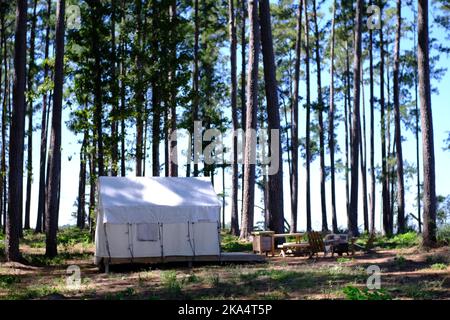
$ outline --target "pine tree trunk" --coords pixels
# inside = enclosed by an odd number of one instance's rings
[[[122,28],[121,30],[120,37],[120,86],[120,106],[121,118],[120,122],[121,130],[120,136],[121,144],[121,151],[120,162],[121,160],[120,168],[121,176],[124,177],[126,176],[126,136],[125,117],[124,117],[126,106],[126,85],[124,80],[126,75],[125,56],[125,34]],[[121,24],[124,25],[125,21],[125,0],[122,0],[121,5]]]
[[[142,56],[143,54],[142,49],[143,45],[142,40],[143,36],[142,23],[142,0],[135,0],[136,12],[136,30],[137,34],[135,42],[136,52],[135,60],[137,76],[135,87],[136,113],[136,176],[143,176],[143,159],[144,119],[144,101],[143,82],[142,73],[138,71],[142,69]],[[153,47],[152,51],[154,62],[156,59],[154,51],[158,50],[154,44]],[[156,4],[153,4],[153,19],[157,19],[155,11]],[[156,90],[153,89],[152,96],[157,96]],[[153,34],[153,37],[156,37],[156,29]],[[156,82],[153,78],[152,83],[154,88],[154,84]],[[155,141],[160,138],[155,136]],[[156,103],[153,108],[156,109]],[[158,168],[159,170],[159,163]]]
[[[381,20],[380,37],[380,111],[381,133],[381,144],[382,166],[382,183],[383,223],[383,230],[386,235],[390,235],[389,219],[390,209],[390,203],[389,186],[387,176],[388,176],[387,167],[386,142],[386,127],[385,108],[384,85],[384,41],[382,24],[383,20]],[[382,9],[382,1],[380,1],[380,6]]]
[[[371,233],[374,234],[376,230],[375,223],[375,217],[376,195],[376,184],[374,156],[375,152],[374,135],[374,122],[375,124],[374,115],[375,108],[374,101],[374,86],[373,63],[373,32],[370,28],[370,46],[369,50],[370,68],[369,72],[370,74],[370,151],[371,149],[370,156],[371,185],[370,200],[370,207]]]
[[[33,103],[32,99],[28,102],[29,106],[27,111],[28,115],[27,146],[27,175],[26,198],[25,210],[24,229],[26,230],[30,229],[31,190],[32,184],[32,167],[32,147],[33,141],[32,137],[33,133]],[[33,89],[33,85],[34,75],[36,71],[35,60],[35,40],[36,34],[37,12],[37,0],[34,0],[33,5],[33,12],[31,25],[29,50],[30,50],[28,74],[27,83],[27,90],[31,93]]]
[[[299,102],[299,94],[300,72],[301,49],[302,29],[302,14],[303,10],[302,0],[299,1],[297,16],[297,26],[295,50],[294,84],[293,104],[291,112],[291,138],[292,162],[291,189],[291,227],[290,232],[297,232],[298,210],[298,185],[299,169],[298,165],[299,161],[298,156],[298,145],[299,137],[298,122],[299,112],[298,108]]]
[[[53,257],[57,255],[57,239],[59,196],[59,190],[61,170],[61,133],[62,111],[63,88],[64,74],[64,35],[65,5],[65,0],[58,0],[57,4],[55,40],[55,61],[54,86],[52,123],[50,147],[50,169],[48,173],[49,180],[48,197],[46,208],[46,256]]]
[[[336,202],[335,179],[335,144],[334,121],[335,114],[334,93],[334,59],[335,55],[334,51],[335,47],[335,31],[336,9],[336,0],[333,0],[333,12],[331,41],[330,56],[331,61],[330,72],[330,100],[329,123],[329,143],[331,179],[331,197],[332,223],[332,227],[333,233],[338,233],[338,227],[336,209]]]
[[[77,227],[81,229],[85,228],[85,218],[86,214],[85,209],[85,199],[86,177],[86,158],[87,134],[87,130],[84,134],[84,136],[80,152],[80,162],[79,181],[78,196],[77,219]]]
[[[356,6],[356,18],[355,47],[355,51],[353,69],[354,84],[353,89],[353,111],[352,115],[353,119],[351,139],[351,187],[350,210],[350,214],[348,224],[348,229],[354,237],[355,236],[359,235],[358,224],[358,192],[359,174],[358,170],[360,139],[360,105],[361,61],[361,55],[362,47],[361,43],[362,21],[362,17],[363,5],[362,0],[358,0]]]
[[[230,94],[231,98],[231,109],[233,130],[236,131],[239,127],[237,109],[237,61],[236,57],[237,49],[237,45],[236,26],[235,17],[234,0],[229,0],[228,4],[229,24],[230,50],[231,78],[231,90]],[[238,158],[237,137],[233,137],[233,151],[232,174],[232,183],[231,206],[231,235],[239,235],[238,208]]]
[[[247,11],[246,4],[246,0],[241,0],[241,20],[242,18],[241,25],[241,88],[240,92],[241,108],[241,127],[244,131],[246,127],[246,91],[245,93],[246,87],[246,49],[246,17]],[[246,165],[242,164],[241,168],[242,174],[242,178],[241,197],[243,200],[244,194],[244,189],[243,187],[244,183],[243,178],[244,180],[244,171]],[[242,137],[243,144],[245,139],[245,132]],[[243,205],[241,205],[241,217],[243,210]]]
[[[193,80],[193,111],[192,118],[194,122],[199,120],[198,116],[199,110],[199,31],[199,0],[194,0],[194,57]],[[192,153],[192,159],[188,160],[187,172],[187,176],[189,176],[191,171],[190,164],[193,159],[194,161],[194,165],[193,163],[194,171],[193,173],[196,178],[198,175],[198,165],[195,153],[194,142],[195,138],[195,131],[194,133],[192,129],[192,147],[191,149]],[[194,124],[192,124],[192,128],[194,128]]]
[[[176,134],[177,126],[177,114],[176,110],[177,102],[177,89],[176,84],[171,84],[170,87],[171,89],[169,101],[170,106],[169,125],[169,136],[170,140],[169,159],[169,176],[174,177],[178,177],[177,140]],[[169,13],[171,22],[171,47],[170,51],[171,55],[171,64],[169,78],[169,82],[176,82],[176,67],[178,63],[176,55],[177,33],[178,20],[177,15],[177,7],[176,0],[171,0],[169,9]]]
[[[280,120],[278,96],[278,85],[276,79],[275,54],[274,56],[269,0],[261,0],[260,5],[261,40],[264,68],[264,74],[268,121],[268,130],[280,133]],[[277,233],[282,233],[284,228],[283,182],[283,167],[281,145],[281,135],[278,134],[277,149],[270,149],[270,154],[272,158],[272,166],[275,157],[277,157],[278,169],[275,173],[269,173],[269,213],[270,215],[269,228]]]
[[[249,48],[249,54],[247,74],[247,80],[246,133],[244,156],[245,167],[244,174],[244,189],[243,206],[242,223],[240,237],[245,239],[249,237],[253,228],[254,208],[255,186],[255,171],[256,149],[256,131],[257,117],[258,95],[258,70],[260,43],[260,32],[258,18],[258,0],[248,0],[248,12],[250,29]]]
[[[111,120],[111,141],[112,139],[111,148],[111,176],[117,176],[118,172],[118,144],[117,131],[118,126],[117,117],[119,100],[118,97],[118,88],[116,68],[117,61],[116,50],[116,30],[115,26],[116,14],[116,0],[111,0],[111,93],[112,97]]]
[[[325,156],[324,133],[323,112],[324,106],[322,94],[321,73],[321,67],[320,46],[319,42],[320,38],[320,32],[318,27],[317,16],[316,0],[313,0],[313,9],[315,32],[316,60],[317,78],[318,102],[317,111],[318,115],[319,129],[319,143],[320,165],[320,179],[321,201],[322,223],[322,231],[327,231],[328,229],[327,215],[326,200],[326,191],[325,180],[326,176],[325,167]]]
[[[419,0],[418,13],[418,60],[419,88],[422,134],[423,155],[424,185],[423,206],[424,204],[423,221],[423,243],[425,247],[431,247],[436,245],[436,198],[435,175],[435,162],[434,145],[433,126],[431,102],[430,74],[429,57],[429,42],[428,19],[428,0]]]
[[[1,49],[0,54],[3,54],[3,65],[0,69],[2,71],[4,66],[4,87],[2,105],[2,116],[1,137],[2,149],[1,147],[0,180],[0,200],[1,198],[0,207],[0,220],[3,220],[3,223],[0,227],[1,232],[5,233],[6,221],[7,186],[6,181],[6,141],[7,119],[7,99],[9,95],[9,75],[7,59],[6,37],[5,18],[4,12],[1,12],[0,22],[1,26]]]
[[[405,196],[404,183],[403,160],[401,128],[400,113],[400,83],[399,85],[400,51],[401,25],[401,0],[397,0],[397,23],[396,36],[394,60],[394,91],[395,125],[395,133],[397,161],[397,181],[398,201],[397,199],[398,207],[398,218],[397,223],[398,229],[398,233],[403,233],[405,230]]]
[[[367,150],[366,127],[366,122],[365,91],[363,73],[361,69],[361,84],[362,106],[362,131],[360,128],[360,162],[362,185],[361,185],[363,193],[362,195],[363,207],[363,211],[364,231],[369,233],[369,221],[367,191]]]
[[[36,233],[44,231],[43,226],[43,220],[45,208],[46,190],[46,164],[47,148],[48,124],[47,120],[49,112],[48,103],[48,96],[46,91],[43,96],[42,103],[41,135],[40,140],[40,154],[39,177],[39,187],[38,204],[37,219],[35,231]],[[44,60],[48,60],[49,56],[50,36],[50,25],[49,21],[51,13],[51,8],[52,0],[47,0],[47,15],[46,17],[48,22],[46,26],[45,39]],[[47,79],[49,74],[49,66],[46,62],[44,66],[44,79]]]
[[[27,19],[27,0],[18,0],[16,10],[15,40],[14,47],[14,76],[13,99],[13,106],[10,130],[9,165],[9,182],[8,211],[6,223],[6,237],[5,250],[7,261],[20,261],[19,240],[21,225],[22,208],[21,204],[23,191],[22,187],[24,148],[24,132],[26,103],[25,99],[26,81],[26,41]]]
[[[310,85],[310,65],[309,32],[308,2],[308,0],[303,1],[304,6],[305,18],[305,52],[306,74],[306,209],[307,227],[307,231],[312,231],[311,210],[311,190],[310,186],[311,176],[310,165],[311,159],[310,136],[310,112],[311,108]]]

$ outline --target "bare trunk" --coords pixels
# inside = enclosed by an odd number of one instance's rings
[[[383,230],[385,234],[390,235],[389,221],[390,205],[389,192],[389,188],[387,176],[388,174],[387,170],[386,139],[386,124],[385,113],[384,80],[384,50],[383,29],[381,25],[380,32],[380,111],[381,133],[381,144],[382,166],[382,187],[383,217]],[[382,4],[380,0],[380,7]]]
[[[86,157],[87,135],[87,130],[84,134],[84,136],[80,152],[80,164],[79,181],[78,196],[77,219],[77,227],[81,229],[85,228],[85,218],[86,214],[85,205],[85,199],[86,177],[86,161],[87,155]]]
[[[373,63],[373,32],[371,28],[370,33],[370,46],[369,50],[370,68],[370,131],[370,160],[371,182],[370,205],[371,234],[374,234],[376,229],[375,224],[375,217],[376,195],[376,183],[374,159],[375,148],[374,139],[374,122],[375,124],[374,115],[375,108],[374,103],[374,86]]]
[[[304,6],[305,18],[305,43],[306,83],[306,91],[307,89],[306,98],[306,211],[307,227],[307,231],[312,231],[311,212],[311,194],[310,181],[311,176],[310,165],[311,160],[310,139],[310,111],[311,107],[310,86],[310,60],[309,53],[310,55],[309,42],[309,28],[308,5],[308,0],[303,1]]]
[[[177,102],[177,88],[175,84],[171,84],[170,87],[171,89],[169,101],[170,105],[169,126],[169,139],[170,143],[169,154],[169,176],[174,177],[178,177],[177,140],[176,134],[177,126],[177,114],[176,110]],[[177,33],[178,20],[177,15],[177,7],[176,0],[171,0],[170,4],[169,13],[171,21],[171,52],[170,50],[171,58],[171,67],[169,77],[169,81],[176,81],[176,68],[178,63],[176,55]]]
[[[118,89],[117,77],[116,68],[117,61],[116,50],[116,31],[115,27],[116,13],[116,0],[111,0],[111,12],[112,10],[111,19],[111,67],[112,65],[111,74],[111,91],[112,97],[111,122],[111,137],[112,141],[111,148],[111,172],[112,176],[118,176],[118,136],[117,138],[118,124],[117,117],[119,100],[118,97],[119,92]]]
[[[360,138],[360,105],[361,61],[361,46],[362,17],[363,5],[362,0],[358,0],[356,6],[356,18],[355,47],[355,51],[353,69],[354,84],[353,89],[353,115],[352,113],[353,120],[351,142],[351,187],[350,210],[348,225],[349,232],[356,237],[359,233],[358,226],[358,192],[359,174],[358,170]]]
[[[65,0],[58,0],[57,4],[56,19],[55,44],[55,61],[54,84],[53,106],[50,148],[50,163],[48,175],[49,182],[48,191],[48,197],[46,207],[46,256],[53,257],[57,255],[57,239],[58,217],[61,165],[61,133],[62,111],[63,88],[64,74],[64,31],[65,9]]]
[[[295,50],[294,86],[293,101],[291,112],[291,139],[292,161],[291,180],[290,178],[291,186],[291,232],[297,232],[298,210],[298,185],[299,169],[298,165],[299,161],[298,156],[298,143],[299,137],[298,122],[299,112],[298,108],[299,102],[300,64],[301,56],[302,23],[302,13],[303,11],[302,0],[299,1],[297,16],[297,32]]]
[[[430,76],[429,57],[429,43],[428,20],[428,0],[419,0],[418,15],[418,60],[420,105],[422,133],[423,155],[424,185],[424,190],[423,203],[424,207],[423,218],[423,242],[425,247],[431,247],[436,245],[436,199],[435,176],[435,162],[434,145],[433,126],[431,102]]]
[[[244,161],[245,162],[244,179],[244,188],[243,207],[242,222],[240,238],[248,238],[253,228],[254,207],[255,185],[255,169],[256,147],[256,132],[257,116],[258,94],[258,68],[260,44],[260,33],[258,19],[258,0],[248,0],[248,11],[250,27],[249,52],[247,79],[246,133]]]
[[[27,174],[26,199],[25,210],[24,229],[30,229],[30,222],[31,192],[33,171],[32,160],[32,148],[33,122],[33,102],[32,98],[28,103],[29,107],[27,113],[28,113],[27,152]],[[33,84],[34,76],[36,71],[35,60],[35,39],[36,35],[37,9],[37,0],[34,0],[33,7],[33,12],[31,28],[30,35],[30,48],[29,59],[30,57],[28,72],[28,79],[27,88],[30,93],[33,89]]]
[[[399,82],[400,52],[401,24],[401,0],[397,0],[397,23],[396,38],[394,60],[394,97],[395,119],[395,133],[397,162],[398,204],[398,218],[397,223],[398,229],[398,233],[403,233],[405,230],[405,198],[404,181],[403,164],[402,141],[401,131],[400,110],[400,86]]]
[[[320,38],[320,32],[318,27],[317,16],[316,0],[313,0],[313,10],[315,30],[316,61],[317,77],[318,103],[317,108],[319,127],[319,143],[320,165],[320,179],[321,201],[322,223],[322,231],[327,231],[328,229],[327,215],[326,200],[326,191],[325,180],[326,176],[325,167],[325,156],[324,133],[323,112],[324,106],[322,94],[321,73],[321,65],[320,46],[319,42]]]
[[[335,180],[335,144],[334,121],[335,114],[334,95],[334,59],[335,55],[334,51],[335,47],[335,30],[336,8],[336,0],[333,0],[333,17],[332,24],[331,45],[330,54],[331,58],[330,75],[330,100],[329,123],[329,142],[330,158],[331,180],[331,195],[332,225],[333,233],[338,233],[338,227],[336,209],[336,203]]]
[[[22,185],[24,149],[24,131],[26,104],[25,100],[26,80],[26,40],[27,18],[27,0],[18,0],[16,10],[15,40],[14,45],[14,75],[13,98],[13,109],[10,129],[9,166],[9,180],[8,213],[6,223],[6,237],[5,250],[7,261],[20,261],[19,240],[21,225],[22,208],[21,204],[23,191]]]
[[[237,43],[236,28],[235,17],[234,0],[229,0],[228,8],[229,18],[230,55],[231,73],[231,109],[233,130],[235,131],[239,128],[237,109],[237,59],[236,61]],[[239,235],[238,208],[238,159],[237,137],[233,137],[233,151],[232,174],[232,183],[231,206],[231,234],[235,235]]]
[[[45,181],[46,177],[46,162],[47,148],[48,124],[47,120],[49,112],[48,107],[48,95],[46,91],[43,96],[42,102],[41,129],[40,157],[39,176],[39,188],[38,203],[37,220],[36,225],[35,232],[43,232],[43,219],[44,215],[46,194],[45,193],[46,189],[46,185]],[[46,27],[45,38],[45,44],[44,59],[46,62],[49,57],[50,35],[50,24],[48,23]],[[47,0],[47,20],[48,22],[51,14],[51,8],[52,0]],[[49,65],[45,62],[44,69],[44,79],[48,78],[49,70]]]
[[[263,58],[265,87],[267,106],[268,124],[268,128],[272,133],[272,130],[279,132],[280,128],[280,120],[278,96],[278,85],[276,79],[276,74],[275,57],[273,49],[272,33],[271,26],[270,7],[269,0],[261,0],[260,5],[261,39]],[[278,233],[282,233],[284,224],[283,186],[283,176],[281,144],[281,136],[278,134],[277,149],[269,149],[272,159],[277,157],[278,169],[275,173],[269,174],[269,213],[270,215],[269,228]]]

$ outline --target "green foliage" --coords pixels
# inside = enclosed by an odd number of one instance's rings
[[[431,269],[436,270],[445,270],[447,269],[447,265],[443,263],[436,263],[432,265],[431,264]]]
[[[59,231],[58,236],[58,244],[69,246],[72,246],[76,244],[88,244],[92,243],[91,236],[89,232],[90,231],[85,229],[83,230],[78,229],[80,228],[74,227],[66,227],[68,228],[63,228]]]
[[[217,273],[213,273],[215,274],[212,274],[206,279],[208,284],[215,288],[219,287],[220,283],[220,278],[218,274]]]
[[[351,258],[340,257],[335,260],[339,263],[346,263],[351,262],[354,260]]]
[[[174,296],[178,296],[181,294],[182,284],[177,278],[177,276],[176,271],[171,270],[169,271],[163,271],[160,276],[162,285],[163,285],[169,294],[169,295]]]
[[[385,290],[381,289],[372,290],[368,290],[367,288],[362,289],[362,290],[356,287],[352,286],[347,286],[342,289],[342,290],[347,299],[352,300],[391,300],[392,298]]]
[[[108,300],[124,300],[128,299],[134,295],[135,295],[135,290],[132,288],[130,287],[122,291],[113,294],[109,294],[104,297]]]
[[[374,242],[374,246],[391,249],[398,248],[407,248],[416,246],[420,244],[420,236],[415,232],[411,231],[406,233],[393,236],[394,237],[388,237],[384,236],[376,238]]]
[[[17,275],[0,275],[0,288],[5,288],[9,287],[14,284],[20,282],[20,277],[16,276]]]
[[[400,255],[397,255],[394,259],[394,263],[399,267],[403,266],[406,262],[407,260],[404,256]]]
[[[223,252],[237,252],[252,251],[252,243],[247,241],[243,241],[238,238],[238,237],[232,235],[226,234],[222,234],[221,243],[221,248]]]
[[[450,245],[450,224],[446,224],[437,229],[437,239],[440,244],[445,245]]]

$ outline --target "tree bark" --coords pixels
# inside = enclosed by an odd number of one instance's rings
[[[177,64],[178,64],[176,55],[177,33],[178,20],[177,15],[177,7],[176,0],[171,0],[169,9],[169,13],[171,22],[171,43],[171,64],[169,78],[171,91],[170,96],[169,135],[170,140],[169,159],[169,176],[174,177],[178,176],[177,141],[176,135],[177,125],[177,114],[176,110],[177,102],[176,69]]]
[[[320,46],[319,42],[320,38],[320,31],[318,27],[317,16],[316,0],[313,0],[313,9],[315,32],[316,60],[317,78],[317,93],[318,103],[317,108],[319,127],[319,143],[320,165],[320,179],[321,201],[322,223],[322,231],[327,231],[328,229],[327,215],[326,200],[326,191],[325,180],[326,176],[325,167],[325,156],[324,133],[323,112],[324,106],[322,94],[321,73],[321,67]]]
[[[257,116],[258,94],[258,72],[260,41],[260,32],[258,18],[258,0],[248,0],[248,12],[250,28],[249,49],[249,55],[247,75],[247,81],[246,132],[244,162],[245,167],[244,174],[244,188],[243,207],[242,222],[240,238],[248,238],[253,228],[254,208],[255,184],[255,170],[256,148],[256,132]]]
[[[278,96],[278,85],[276,79],[276,73],[275,58],[273,46],[270,11],[270,5],[269,0],[261,0],[260,5],[261,40],[264,68],[264,74],[268,121],[268,128],[271,133],[272,130],[280,132],[280,120]],[[283,167],[281,145],[281,136],[279,133],[278,138],[278,149],[270,149],[270,153],[272,158],[276,157],[279,165],[277,172],[269,175],[269,216],[270,214],[269,228],[277,233],[282,233],[284,228],[283,182]]]
[[[350,210],[348,225],[348,229],[354,237],[359,235],[358,224],[358,192],[359,174],[358,170],[360,135],[360,104],[361,60],[361,46],[362,17],[363,5],[362,0],[358,0],[356,4],[356,18],[355,47],[355,51],[353,69],[354,84],[353,97],[353,114],[352,112],[353,121],[351,139],[351,187]]]
[[[374,234],[376,230],[375,223],[376,189],[376,183],[374,157],[375,152],[374,135],[374,122],[375,124],[374,115],[375,108],[374,101],[374,85],[373,62],[373,32],[371,28],[369,31],[370,35],[369,50],[369,59],[370,67],[369,65],[370,81],[370,151],[371,149],[370,156],[371,185],[370,202],[370,207],[371,233]]]
[[[367,185],[367,150],[366,127],[366,123],[365,90],[364,83],[363,70],[361,70],[361,82],[362,104],[362,131],[360,128],[360,162],[362,185],[362,189],[363,193],[362,195],[363,207],[363,211],[364,231],[369,233],[369,216],[368,212]]]
[[[236,57],[237,49],[237,42],[235,16],[234,0],[229,0],[228,4],[229,24],[230,50],[231,78],[231,89],[230,93],[231,99],[231,109],[233,130],[236,131],[239,127],[237,109],[237,61]],[[231,234],[235,235],[239,235],[238,208],[238,155],[237,136],[233,138],[233,151],[232,174],[232,183],[231,206]]]
[[[241,0],[241,15],[242,13],[241,20],[242,18],[241,25],[241,88],[240,92],[241,108],[241,128],[245,131],[246,123],[246,98],[245,94],[246,86],[246,76],[245,72],[246,68],[246,12],[247,14],[246,7],[246,0]],[[243,163],[241,166],[242,174],[242,178],[241,197],[243,200],[244,192],[243,187],[244,183],[243,178],[244,180],[244,171],[245,167]],[[243,144],[245,139],[245,132],[242,137]],[[241,204],[241,215],[242,217],[243,207]]]
[[[46,206],[46,256],[53,257],[57,255],[57,231],[60,183],[61,167],[61,132],[62,110],[64,71],[64,36],[65,6],[65,0],[58,0],[57,4],[56,19],[55,44],[55,61],[54,84],[52,124],[50,147],[50,169],[48,173],[49,181],[47,205]]]
[[[333,233],[338,233],[338,227],[336,209],[336,203],[335,180],[335,140],[334,125],[335,109],[334,100],[335,96],[334,91],[334,77],[335,37],[336,4],[336,0],[333,0],[333,15],[331,31],[331,39],[330,58],[331,62],[330,71],[330,100],[329,123],[329,145],[330,159],[331,181],[331,199],[332,221],[332,227]]]
[[[86,202],[85,200],[86,178],[86,164],[87,158],[86,153],[87,141],[87,130],[84,134],[84,136],[80,152],[80,162],[79,181],[78,196],[77,219],[77,227],[81,229],[85,228],[85,221],[86,213],[85,206]]]
[[[117,130],[118,126],[117,117],[119,100],[118,97],[119,92],[118,89],[117,77],[116,68],[117,59],[116,52],[116,31],[115,27],[116,13],[116,0],[111,0],[111,67],[111,92],[112,98],[111,121],[111,141],[112,139],[111,148],[111,176],[117,176],[118,172],[118,145]]]
[[[16,10],[15,40],[14,45],[14,76],[13,99],[13,106],[10,130],[9,165],[9,182],[8,211],[6,223],[6,237],[5,250],[7,261],[20,261],[19,241],[22,211],[21,201],[23,192],[22,185],[24,149],[24,132],[26,103],[25,99],[26,81],[26,41],[27,19],[27,0],[18,0]]]
[[[390,235],[389,219],[390,211],[390,206],[389,183],[387,178],[388,174],[387,170],[386,145],[386,129],[385,108],[384,85],[384,44],[383,29],[382,25],[383,21],[381,18],[380,39],[380,111],[381,133],[381,144],[382,166],[382,187],[383,219],[383,230],[386,235]],[[380,1],[380,8],[382,8],[382,1]]]
[[[45,208],[46,190],[46,164],[47,148],[48,124],[47,120],[49,112],[48,103],[48,95],[46,91],[43,95],[42,104],[42,110],[40,146],[40,155],[39,178],[39,187],[38,204],[37,219],[35,231],[36,233],[43,232],[43,220]],[[47,12],[46,14],[47,22],[45,34],[45,39],[44,60],[48,60],[49,56],[50,36],[50,23],[49,23],[51,12],[52,0],[47,0]],[[44,79],[47,79],[49,72],[49,67],[48,63],[45,63],[44,68]]]
[[[422,137],[423,153],[424,187],[423,204],[424,208],[423,217],[423,243],[425,247],[432,247],[436,245],[436,198],[435,175],[435,162],[434,145],[433,126],[431,102],[430,74],[429,57],[429,42],[428,19],[428,0],[418,0],[418,61],[420,108],[421,114]]]
[[[303,10],[302,0],[299,1],[297,16],[297,26],[295,50],[294,84],[293,104],[291,111],[291,132],[292,164],[292,173],[290,181],[291,183],[291,225],[290,232],[297,232],[298,210],[298,185],[299,169],[298,165],[299,161],[298,156],[298,144],[299,138],[298,121],[299,113],[298,109],[299,101],[300,66],[301,54],[302,24],[302,8]]]
[[[137,33],[135,45],[136,49],[135,61],[136,67],[136,82],[135,89],[136,111],[136,176],[142,176],[143,172],[143,154],[144,118],[145,111],[144,110],[144,100],[143,83],[142,72],[139,71],[142,70],[143,41],[142,43],[143,36],[142,23],[142,0],[135,0],[136,12],[136,31]],[[152,96],[157,96],[155,88],[156,80],[152,79],[153,89]],[[153,19],[157,19],[155,11],[156,9],[156,4],[152,4],[153,8]],[[156,37],[157,32],[155,30],[152,36]],[[155,135],[155,140],[159,142],[159,134],[157,138]],[[157,50],[154,44],[152,51],[156,51]],[[154,61],[156,61],[156,57],[154,56],[154,52],[152,52]],[[156,111],[156,105],[152,106]],[[153,79],[156,75],[152,75]],[[156,101],[156,98],[152,99]],[[159,162],[158,164],[158,170],[159,168]]]
[[[6,222],[6,216],[7,212],[6,207],[7,200],[6,167],[6,141],[7,119],[7,101],[9,94],[9,73],[8,69],[6,36],[5,34],[6,30],[5,23],[5,14],[3,11],[0,18],[1,30],[1,44],[2,49],[1,54],[3,54],[3,65],[0,70],[3,70],[2,67],[4,66],[4,81],[2,107],[2,115],[1,138],[2,146],[1,150],[0,179],[0,200],[1,198],[0,207],[0,220],[3,219],[3,225],[0,226],[0,230],[5,234]]]
[[[311,175],[310,166],[311,159],[310,140],[310,112],[311,108],[310,85],[310,65],[309,32],[308,2],[308,0],[303,1],[304,6],[305,18],[305,53],[306,75],[306,209],[307,227],[307,231],[312,231],[311,214],[311,196],[310,179]]]
[[[405,198],[403,164],[402,139],[401,133],[400,104],[400,86],[399,82],[400,52],[401,24],[401,0],[397,0],[397,22],[396,35],[394,59],[394,89],[395,135],[396,144],[397,166],[397,189],[398,219],[397,221],[398,233],[403,233],[405,230]]]
[[[33,174],[32,157],[32,149],[33,122],[33,103],[32,98],[28,103],[29,105],[28,112],[27,149],[27,175],[26,198],[25,210],[24,229],[26,230],[30,229],[30,216],[31,198],[32,178]],[[27,88],[28,92],[32,92],[33,88],[33,84],[34,76],[36,71],[35,60],[35,40],[36,34],[37,12],[37,0],[34,0],[33,5],[33,11],[30,35],[30,46],[28,76]]]

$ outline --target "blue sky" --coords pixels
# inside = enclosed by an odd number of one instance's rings
[[[438,195],[450,195],[450,171],[448,167],[450,156],[450,151],[443,151],[443,140],[447,137],[450,130],[450,105],[450,72],[447,72],[440,82],[433,81],[433,86],[438,87],[439,93],[432,96],[432,101],[435,141],[436,165],[436,186]],[[62,163],[60,225],[74,224],[75,220],[71,216],[76,209],[74,205],[77,196],[78,188],[80,137],[77,137],[63,125],[62,142]],[[318,159],[311,165],[312,210],[313,229],[321,229],[321,211],[320,196],[319,163]],[[32,227],[36,219],[38,188],[39,136],[39,132],[34,134],[33,147],[33,169],[34,175],[32,189],[31,218]],[[346,226],[345,199],[345,183],[343,174],[339,174],[337,178],[336,190],[338,222],[339,226]],[[299,229],[305,229],[306,224],[305,209],[305,170],[302,162],[299,179]],[[403,127],[402,132],[405,140],[403,144],[404,160],[411,164],[415,164],[416,160],[415,139],[414,135]],[[415,178],[411,181],[406,181],[407,188],[406,197],[406,213],[415,213]],[[289,221],[290,213],[289,204],[290,199],[288,169],[287,164],[283,167],[285,216]],[[375,125],[375,166],[381,163],[379,131],[379,112],[376,110]],[[381,201],[380,187],[377,183],[376,218],[378,230],[381,225],[381,221],[379,212]],[[299,123],[300,137],[305,135],[305,110],[301,108],[299,116]],[[432,33],[440,42],[448,44],[447,35],[440,30],[432,28]],[[342,122],[337,129],[338,142],[344,151],[344,126]],[[222,192],[222,184],[221,171],[216,171],[215,189],[218,194]],[[329,225],[331,225],[330,198],[330,183],[327,179],[327,204]],[[439,67],[450,67],[450,57],[441,54]],[[225,180],[226,194],[231,194],[231,184],[230,171],[227,171]],[[328,66],[322,72],[322,83],[327,86],[329,82]],[[311,82],[312,100],[316,98],[315,75],[313,72]],[[365,103],[368,124],[369,114],[368,87],[366,87]],[[70,113],[67,107],[63,113],[63,122],[69,121]],[[402,50],[410,49],[412,41],[403,41]],[[261,193],[257,190],[255,204],[261,206]],[[263,220],[260,210],[256,209],[255,222]],[[305,84],[303,80],[300,84],[300,95],[305,96]],[[411,13],[407,8],[404,12],[405,19],[411,20]],[[359,226],[362,226],[362,205],[360,200]],[[230,209],[228,205],[225,212],[227,222],[230,218]],[[128,139],[132,139],[135,129],[130,127]],[[230,116],[229,106],[224,106],[224,114]],[[36,124],[40,123],[40,115],[34,118]],[[336,108],[343,108],[342,103],[337,103]],[[375,87],[375,95],[379,94],[379,88]],[[329,156],[327,155],[326,164],[329,165]],[[337,158],[343,157],[342,152]],[[130,161],[129,166],[135,167]],[[128,175],[134,175],[131,170]],[[150,166],[149,159],[146,165]],[[161,156],[163,148],[161,144]],[[180,172],[185,172],[181,168]],[[363,75],[367,78],[368,74]]]

